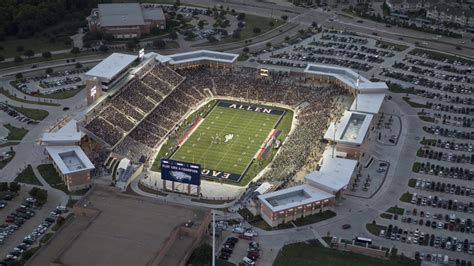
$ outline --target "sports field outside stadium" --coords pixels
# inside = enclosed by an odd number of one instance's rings
[[[192,134],[178,149],[171,157],[171,159],[181,161],[201,164],[203,171],[211,171],[207,175],[203,173],[203,176],[212,177],[214,171],[216,179],[223,176],[218,174],[231,173],[236,181],[235,176],[242,175],[273,129],[285,113],[285,109],[250,105],[243,103],[237,103],[225,101],[219,101],[216,105]]]

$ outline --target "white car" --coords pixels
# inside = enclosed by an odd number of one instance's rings
[[[233,233],[240,233],[238,234],[244,233],[244,229],[241,227],[234,227],[232,230]]]

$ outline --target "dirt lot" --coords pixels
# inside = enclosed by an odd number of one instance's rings
[[[201,221],[205,213],[202,209],[193,209],[175,205],[161,204],[141,197],[122,194],[113,188],[102,186],[96,186],[90,195],[83,202],[87,207],[99,210],[97,218],[86,218],[77,212],[75,218],[62,229],[49,244],[39,251],[37,256],[30,261],[29,265],[46,265],[55,260],[67,265],[146,265],[157,253],[174,228],[191,220],[197,224]],[[189,243],[184,239],[178,239],[176,243],[186,242],[181,250],[173,247],[172,253],[179,259],[189,247]]]

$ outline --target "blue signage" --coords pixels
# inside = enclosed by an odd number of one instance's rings
[[[201,167],[199,164],[195,164],[184,162],[177,161],[166,159],[161,159],[161,176],[163,180],[173,181],[183,183],[195,185],[200,186],[201,171]]]

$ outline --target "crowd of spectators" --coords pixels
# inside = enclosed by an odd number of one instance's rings
[[[143,136],[150,138],[143,141],[151,145],[159,138],[154,136],[154,133],[148,135],[141,128],[131,131],[145,116],[153,111],[162,102],[161,106],[165,107],[170,105],[169,100],[163,101],[165,95],[172,91],[173,87],[169,84],[176,84],[182,77],[172,70],[162,65],[156,65],[152,68],[146,70],[148,71],[142,75],[142,79],[137,75],[109,102],[97,111],[98,115],[87,124],[85,128],[111,146],[115,145],[126,135],[131,132],[130,137],[133,139],[139,139]],[[157,70],[159,68],[168,70]],[[164,110],[157,109],[159,112]]]

